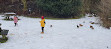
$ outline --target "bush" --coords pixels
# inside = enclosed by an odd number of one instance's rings
[[[4,43],[8,40],[7,36],[5,39],[1,38],[0,39],[0,43]]]
[[[58,17],[59,18],[71,18],[73,16],[78,16],[80,14],[81,4],[81,0],[36,0],[37,7],[45,11],[50,13],[54,16]]]

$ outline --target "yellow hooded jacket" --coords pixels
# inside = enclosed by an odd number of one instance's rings
[[[46,19],[43,19],[39,22],[41,23],[41,27],[45,27],[45,22],[44,24],[45,20]]]

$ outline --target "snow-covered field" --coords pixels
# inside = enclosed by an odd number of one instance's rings
[[[85,18],[77,19],[61,20],[52,20],[46,19],[46,23],[45,32],[44,34],[41,34],[41,29],[39,21],[42,19],[38,18],[32,18],[22,17],[22,16],[18,18],[22,19],[20,21],[19,19],[18,26],[15,27],[13,21],[7,21],[1,20],[5,17],[1,17],[3,15],[0,15],[0,19],[0,23],[2,23],[2,29],[8,29],[10,30],[8,36],[9,40],[5,43],[0,43],[0,49],[111,49],[111,30],[109,30],[99,26],[100,25],[94,24],[93,25],[88,22],[92,21],[97,22],[97,18],[93,17],[88,17],[86,16]],[[85,26],[78,28],[77,29],[76,25],[81,23]],[[94,30],[90,29],[89,25],[92,25],[94,28]],[[51,29],[50,25],[54,26]],[[82,22],[85,21],[85,23]]]

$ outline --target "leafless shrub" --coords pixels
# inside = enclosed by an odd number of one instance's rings
[[[98,7],[100,11],[99,11],[98,15],[100,16],[100,20],[102,21],[101,25],[109,29],[110,29],[111,25],[111,0],[101,0],[101,2],[99,6]]]

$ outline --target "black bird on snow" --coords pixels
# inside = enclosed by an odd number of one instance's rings
[[[52,25],[49,26],[52,27]]]
[[[79,28],[78,24],[77,27],[78,28]]]

